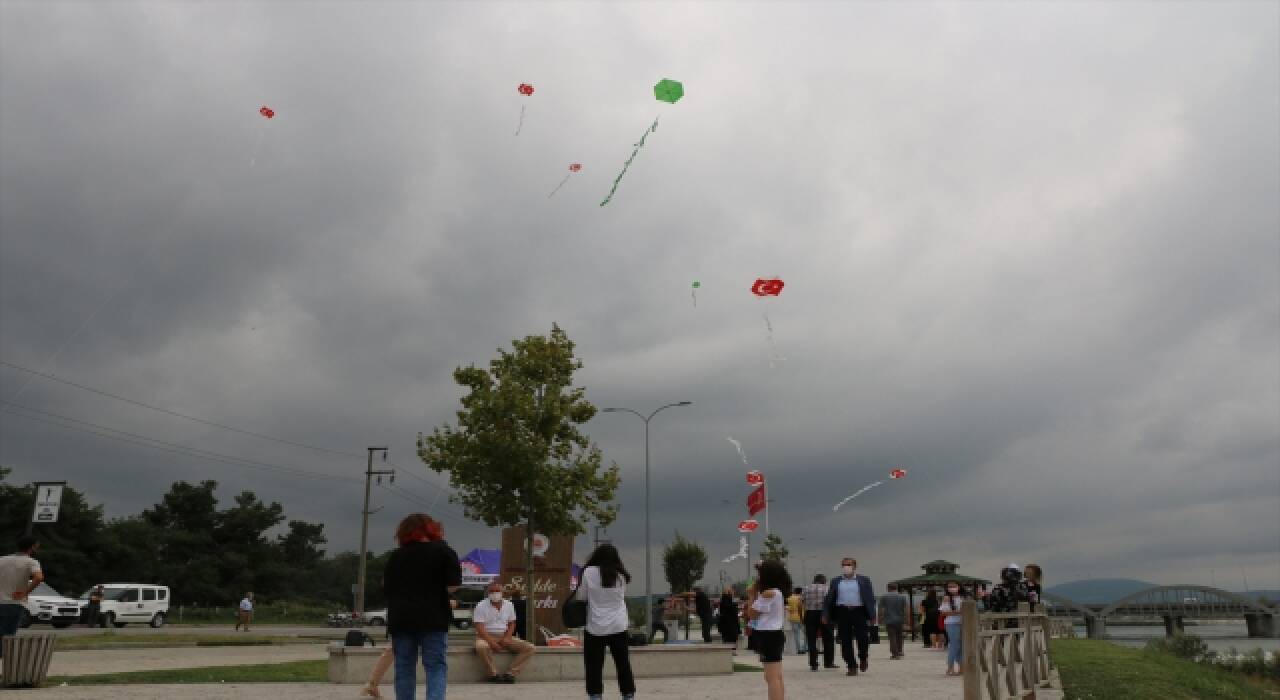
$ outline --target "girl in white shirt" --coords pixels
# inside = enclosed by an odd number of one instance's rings
[[[575,592],[576,599],[587,601],[588,613],[584,645],[584,662],[587,694],[591,700],[601,700],[603,692],[603,665],[606,646],[614,660],[620,690],[623,700],[633,700],[636,690],[634,679],[630,665],[627,634],[629,618],[625,602],[625,588],[630,576],[621,561],[617,549],[608,543],[598,547],[588,559]]]
[[[766,560],[759,565],[757,583],[748,590],[749,604],[746,609],[749,618],[755,621],[753,635],[758,638],[757,649],[764,668],[764,676],[768,689],[768,700],[785,700],[782,665],[785,636],[783,630],[787,620],[785,596],[782,591],[791,590],[792,584],[790,576],[780,561]]]
[[[946,595],[940,600],[939,613],[944,619],[948,642],[947,667],[946,675],[953,675],[958,676],[962,674],[962,623],[961,607],[965,599],[957,581],[949,581],[946,585]]]

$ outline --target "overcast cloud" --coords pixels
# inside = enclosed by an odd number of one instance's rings
[[[1008,559],[1042,563],[1052,583],[1092,575],[1193,583],[1280,588],[1280,18],[1276,3],[249,3],[3,2],[0,18],[0,359],[147,403],[281,438],[354,453],[386,443],[411,501],[377,490],[373,545],[384,548],[398,516],[424,503],[445,515],[455,547],[498,546],[497,532],[462,520],[412,453],[415,433],[454,419],[456,365],[487,363],[499,346],[559,323],[577,343],[589,399],[642,410],[690,399],[653,420],[654,541],[679,531],[708,545],[713,580],[735,546],[746,490],[732,435],[771,482],[770,526],[792,546],[794,570],[828,570],[848,551],[879,584],[938,557],[990,576]],[[283,505],[289,517],[325,522],[333,550],[357,546],[361,484],[307,479],[160,452],[32,420],[30,408],[177,443],[326,474],[359,477],[364,460],[299,449],[182,420],[0,366],[0,461],[18,482],[64,478],[119,517],[153,504],[175,479],[218,479],[223,500],[246,488]],[[643,426],[633,415],[601,414],[586,429],[625,475],[613,537],[637,569],[643,547]],[[653,117],[662,119],[607,207],[597,206]],[[895,467],[910,471],[833,513],[831,505]],[[687,96],[674,106],[654,101],[650,87],[662,77],[683,81]],[[754,278],[776,274],[788,284],[780,298],[759,301],[748,292]],[[762,312],[768,312],[781,361],[773,365]],[[548,199],[572,161],[584,168]]]

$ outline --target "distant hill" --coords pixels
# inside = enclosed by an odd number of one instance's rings
[[[1048,587],[1045,592],[1062,596],[1078,603],[1110,603],[1129,595],[1157,585],[1139,580],[1119,578],[1110,578],[1106,579],[1092,579],[1070,582]]]

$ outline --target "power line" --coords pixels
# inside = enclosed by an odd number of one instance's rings
[[[0,359],[0,365],[106,397],[173,416],[189,420],[214,427],[271,441],[321,452],[351,457],[364,458],[362,454],[337,450],[276,437],[204,419],[150,404],[65,379]]]
[[[197,417],[113,393],[0,359],[0,365],[14,369],[45,379],[133,405],[202,424],[274,442],[330,454],[363,459],[363,454],[332,449],[277,437]],[[392,463],[395,468],[445,495],[452,495],[451,491],[431,482],[415,473]]]
[[[245,458],[169,442],[134,433],[118,430],[97,424],[7,401],[0,401],[0,410],[24,418],[119,441],[172,453],[240,466],[274,471],[307,478],[359,483],[359,479],[312,471],[294,467],[262,462]],[[39,414],[30,415],[21,411]]]

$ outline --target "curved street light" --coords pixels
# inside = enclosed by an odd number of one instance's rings
[[[641,418],[645,424],[645,580],[645,603],[646,635],[650,634],[653,629],[650,554],[650,469],[649,446],[649,423],[656,414],[667,408],[692,405],[688,400],[664,405],[650,413],[647,417],[640,412],[627,408],[613,407],[600,409],[605,413],[622,412],[631,413]]]

